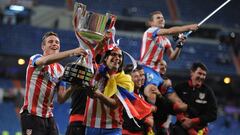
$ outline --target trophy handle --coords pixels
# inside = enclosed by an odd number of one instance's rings
[[[73,22],[72,21],[75,31],[77,31],[77,29],[79,26],[78,27],[79,21],[83,21],[82,18],[86,16],[86,11],[87,13],[86,7],[87,6],[81,3],[77,3],[77,1],[74,5],[74,9],[73,16],[74,17]]]
[[[106,13],[106,17],[107,15],[111,20],[110,24],[108,28],[109,29],[110,29],[115,26],[116,20],[117,20],[117,16],[114,15],[109,13]]]
[[[76,10],[79,9],[81,10],[81,14],[79,15],[85,16],[86,14],[87,9],[86,11],[86,5],[85,5],[81,3],[75,3],[75,8]]]

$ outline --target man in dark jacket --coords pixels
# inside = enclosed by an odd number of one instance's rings
[[[217,107],[216,98],[213,92],[209,87],[204,84],[204,80],[206,79],[207,71],[207,67],[202,63],[193,63],[192,67],[191,68],[190,80],[187,81],[176,85],[175,88],[174,88],[178,95],[182,100],[184,102],[188,105],[188,109],[185,113],[181,115],[177,115],[177,121],[173,128],[172,133],[174,135],[176,134],[181,135],[195,135],[200,132],[205,133],[207,132],[207,124],[216,120],[217,116]]]

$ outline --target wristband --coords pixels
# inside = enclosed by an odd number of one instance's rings
[[[182,42],[178,42],[178,45],[177,43],[176,47],[181,48],[183,47],[183,43]]]
[[[193,118],[191,119],[192,123],[197,124],[201,123],[200,122],[200,118],[196,117],[197,118]]]

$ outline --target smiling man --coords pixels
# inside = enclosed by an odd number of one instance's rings
[[[204,83],[207,73],[207,67],[202,63],[193,63],[191,68],[190,79],[191,80],[176,85],[174,88],[178,95],[182,100],[184,102],[188,105],[188,108],[186,112],[182,118],[182,116],[178,117],[178,120],[175,125],[173,129],[173,135],[177,134],[180,135],[194,135],[198,133],[199,132],[207,132],[207,124],[216,120],[217,116],[217,107],[216,98],[212,90],[207,86]],[[193,130],[188,130],[190,129],[195,129]]]
[[[58,130],[55,121],[53,117],[53,97],[56,92],[57,94],[57,98],[59,102],[66,100],[66,95],[69,95],[70,89],[66,90],[65,83],[59,80],[62,75],[63,75],[64,69],[62,65],[58,63],[61,60],[68,57],[81,55],[86,56],[86,52],[80,48],[76,48],[68,51],[60,52],[60,41],[57,34],[53,32],[47,32],[43,37],[41,47],[43,51],[43,55],[41,54],[36,54],[30,57],[26,73],[26,88],[24,100],[24,103],[20,111],[21,115],[21,119],[22,135],[59,135]]]
[[[87,99],[86,109],[85,111],[84,120],[86,124],[86,128],[85,135],[100,135],[104,134],[113,135],[122,135],[122,111],[123,107],[121,103],[116,95],[117,90],[113,88],[113,84],[115,88],[118,81],[118,77],[122,75],[123,57],[122,51],[118,47],[114,47],[113,49],[106,51],[104,56],[103,61],[95,75],[93,79],[93,90],[89,89],[89,96]],[[111,81],[116,82],[116,83],[111,83]],[[133,87],[133,83],[131,82],[131,83]]]

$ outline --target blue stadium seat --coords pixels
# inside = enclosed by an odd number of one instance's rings
[[[7,131],[11,134],[9,135],[15,135],[15,133],[21,131],[20,124],[20,122],[16,115],[14,108],[14,104],[12,103],[0,103],[1,112],[0,115],[0,133],[2,133],[2,131]]]

